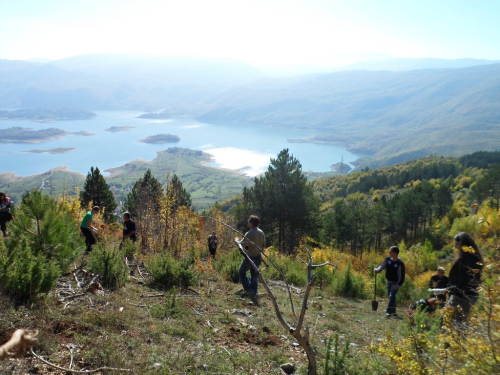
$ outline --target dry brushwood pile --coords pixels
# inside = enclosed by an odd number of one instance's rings
[[[143,374],[284,374],[280,366],[288,363],[299,373],[307,373],[308,359],[302,347],[283,327],[276,317],[271,300],[262,287],[259,291],[260,307],[248,299],[239,296],[240,285],[228,281],[213,269],[207,260],[198,285],[183,289],[159,290],[148,282],[149,277],[144,262],[134,259],[126,261],[130,271],[129,281],[122,289],[112,291],[104,289],[99,282],[99,276],[79,268],[61,278],[53,292],[29,306],[14,306],[4,297],[2,303],[6,308],[0,319],[0,340],[5,343],[16,326],[39,331],[33,351],[18,359],[9,358],[0,363],[0,374],[126,373]],[[305,321],[309,328],[309,337],[319,363],[323,362],[328,338],[337,333],[341,343],[347,343],[352,354],[362,350],[369,357],[368,346],[383,339],[385,320],[381,312],[372,313],[370,301],[359,301],[333,297],[326,292],[314,287],[310,290],[309,307],[306,312]],[[289,296],[297,307],[301,305],[306,288],[292,286],[290,295],[284,282],[270,279],[269,285],[288,322],[294,322]],[[399,325],[402,321],[395,320],[392,324]]]

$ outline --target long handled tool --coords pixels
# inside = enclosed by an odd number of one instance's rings
[[[374,299],[372,301],[372,309],[373,311],[377,311],[379,302],[376,299],[376,287],[377,275],[375,272],[374,294]]]

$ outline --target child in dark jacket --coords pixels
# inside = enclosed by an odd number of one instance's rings
[[[399,257],[399,248],[393,245],[389,250],[389,256],[385,258],[383,262],[376,268],[374,269],[374,273],[378,273],[385,269],[386,271],[387,288],[389,300],[386,310],[386,314],[388,317],[396,314],[396,294],[404,282],[405,278],[405,266],[403,261]]]

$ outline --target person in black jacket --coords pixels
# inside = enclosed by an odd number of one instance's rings
[[[218,243],[218,239],[216,235],[215,231],[213,231],[211,236],[208,237],[208,247],[211,259],[215,259],[215,256]]]
[[[466,321],[471,307],[476,303],[479,295],[478,290],[481,283],[482,257],[477,246],[471,237],[466,233],[460,232],[454,238],[455,242],[455,246],[458,251],[458,258],[453,265],[449,274],[450,296],[446,306],[454,308],[454,320],[458,323],[462,323]]]
[[[123,238],[122,242],[126,240],[127,239],[131,239],[135,244],[136,240],[136,227],[135,223],[131,220],[131,215],[128,211],[123,214],[124,223],[123,230]]]
[[[432,276],[429,283],[429,288],[432,289],[438,288],[439,289],[443,289],[448,287],[449,283],[449,279],[445,275],[445,269],[442,267],[438,267],[437,270],[437,274]],[[438,298],[441,302],[445,303],[446,301],[446,295],[444,292],[443,294],[437,295],[436,298]]]
[[[376,268],[374,270],[375,275],[385,269],[386,271],[387,288],[389,300],[386,310],[386,315],[389,317],[396,314],[396,294],[404,282],[405,278],[405,266],[403,261],[399,257],[399,249],[396,245],[389,248],[389,256],[385,258],[383,262]]]

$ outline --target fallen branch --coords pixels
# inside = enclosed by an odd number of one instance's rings
[[[106,370],[109,371],[116,371],[129,372],[132,370],[128,369],[119,368],[107,367],[102,367],[92,370],[75,370],[61,367],[50,362],[44,359],[40,356],[36,354],[32,349],[30,353],[34,355],[33,356],[41,361],[47,365],[53,368],[63,371],[73,373],[86,374],[90,373],[94,373]]]
[[[37,340],[38,331],[29,331],[25,329],[17,329],[13,334],[10,339],[4,345],[0,346],[0,361],[9,358],[18,358],[22,356],[26,351],[32,347]]]

